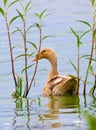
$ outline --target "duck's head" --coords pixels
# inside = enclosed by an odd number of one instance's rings
[[[33,61],[39,60],[45,58],[43,59],[47,59],[52,62],[52,61],[57,60],[57,58],[56,54],[53,50],[49,48],[44,48],[46,49],[41,50],[39,54],[37,56]]]

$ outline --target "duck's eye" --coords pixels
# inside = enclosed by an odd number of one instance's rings
[[[45,53],[46,51],[47,50],[43,50],[42,53]]]

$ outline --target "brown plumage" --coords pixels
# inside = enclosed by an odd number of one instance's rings
[[[75,95],[77,91],[77,81],[75,77],[69,75],[65,76],[59,75],[58,71],[57,62],[57,58],[56,54],[53,50],[49,48],[44,48],[46,49],[41,50],[39,54],[37,59],[34,59],[34,61],[39,60],[44,58],[48,60],[50,62],[51,66],[50,72],[48,77],[47,81],[43,90],[43,95],[45,96],[49,96],[53,95],[57,96],[62,95],[66,95],[68,94]]]

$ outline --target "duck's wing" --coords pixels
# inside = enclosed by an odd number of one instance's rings
[[[52,79],[48,81],[49,87],[52,91],[53,89],[53,88],[60,84],[62,84],[63,81],[63,84],[67,82],[66,81],[70,79],[70,77],[68,76],[63,76],[59,75],[52,78]]]
[[[71,95],[75,94],[76,96],[77,88],[77,80],[75,78],[68,76],[70,77],[65,77],[61,82],[54,86],[56,87],[53,87],[52,94],[53,95],[60,95],[73,94]]]

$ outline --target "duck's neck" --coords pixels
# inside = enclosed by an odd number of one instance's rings
[[[49,61],[51,65],[51,67],[50,72],[48,77],[48,81],[51,81],[49,80],[53,78],[53,77],[58,75],[59,74],[58,71],[57,62],[57,58],[55,57],[54,59],[50,59]]]

